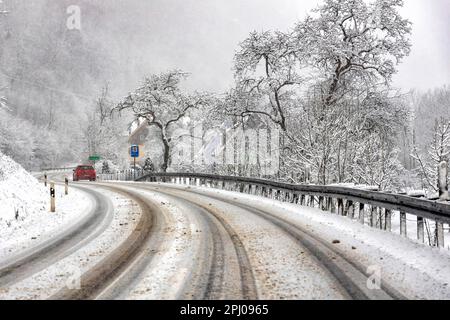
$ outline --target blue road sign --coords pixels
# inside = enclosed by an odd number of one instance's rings
[[[130,152],[130,156],[134,158],[139,157],[139,146],[137,145],[131,145]]]

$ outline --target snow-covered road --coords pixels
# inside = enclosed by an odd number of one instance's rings
[[[105,182],[73,184],[91,199],[92,205],[79,221],[64,228],[49,239],[0,261],[0,298],[5,299],[299,299],[450,299],[450,255],[448,250],[427,247],[390,233],[363,226],[349,219],[315,209],[245,194],[210,188],[158,183]],[[381,280],[379,288],[372,281],[375,276]]]

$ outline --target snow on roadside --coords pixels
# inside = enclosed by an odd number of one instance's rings
[[[0,300],[7,299],[25,300],[32,299],[45,299],[54,294],[59,290],[70,285],[76,285],[77,281],[82,274],[94,266],[106,256],[110,253],[128,237],[134,229],[139,220],[141,213],[140,207],[133,201],[117,193],[101,188],[96,188],[96,191],[102,193],[111,199],[114,210],[112,221],[104,231],[95,239],[63,259],[49,266],[43,270],[25,279],[0,290]]]
[[[7,156],[0,154],[0,262],[5,259],[41,242],[52,237],[58,231],[87,214],[92,206],[90,198],[85,193],[71,187],[68,195],[64,195],[63,187],[56,185],[55,190],[56,212],[49,212],[49,192],[38,180]]]
[[[18,164],[9,157],[0,153],[0,230],[6,227],[11,227],[18,225],[29,217],[45,211],[46,207],[45,198],[46,200],[46,190],[36,179]]]
[[[63,187],[56,185],[55,190],[56,212],[53,213],[48,210],[48,203],[46,208],[36,214],[30,215],[25,219],[6,228],[0,229],[0,262],[5,259],[17,254],[21,251],[37,245],[42,242],[48,240],[53,237],[55,233],[70,227],[85,216],[91,209],[93,204],[91,198],[85,193],[74,188],[70,188],[69,194],[65,196]]]
[[[218,194],[223,198],[241,202],[262,210],[267,210],[311,232],[330,243],[334,240],[339,240],[339,244],[335,244],[336,249],[352,260],[366,266],[379,266],[382,271],[382,280],[394,286],[411,299],[450,299],[450,250],[435,248],[412,241],[393,233],[373,228],[350,219],[346,217],[322,211],[316,208],[306,207],[251,195],[216,189],[190,186],[194,189],[201,191],[205,194]],[[187,186],[172,185],[184,190]]]

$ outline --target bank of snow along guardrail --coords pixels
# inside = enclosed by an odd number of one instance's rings
[[[353,187],[312,185],[308,184],[292,184],[262,179],[233,176],[227,176],[193,173],[152,173],[138,177],[136,181],[164,182],[211,187],[257,195],[295,204],[305,205],[336,213],[353,219],[357,219],[364,225],[366,218],[368,224],[372,227],[391,231],[393,211],[399,211],[400,235],[407,237],[407,223],[406,214],[414,215],[417,225],[417,239],[421,242],[425,243],[425,228],[430,236],[429,230],[433,229],[432,234],[433,241],[429,241],[430,245],[444,247],[444,224],[450,224],[450,202],[421,198],[404,194],[396,194]],[[426,229],[424,218],[430,219],[434,226]]]

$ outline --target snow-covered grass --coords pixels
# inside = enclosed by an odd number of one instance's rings
[[[19,225],[29,217],[40,213],[46,210],[46,205],[45,201],[47,192],[43,185],[39,184],[38,180],[30,174],[18,164],[9,157],[0,153],[0,231],[5,227],[13,227]]]
[[[50,238],[60,231],[88,213],[92,205],[92,201],[88,195],[71,187],[68,195],[64,195],[64,187],[55,185],[55,192],[56,212],[49,212],[50,199],[48,187],[47,188],[29,173],[7,156],[0,154],[0,260],[4,259]]]

